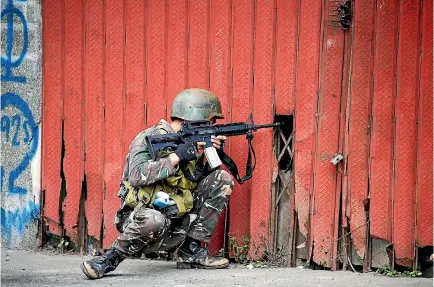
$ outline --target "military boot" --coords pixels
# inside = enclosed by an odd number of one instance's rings
[[[94,258],[88,261],[84,262],[80,265],[81,269],[86,276],[90,279],[96,279],[100,278],[104,275],[114,270],[125,258],[125,256],[121,254],[121,252],[112,247],[106,253],[99,257]]]
[[[210,255],[207,249],[201,247],[201,242],[197,240],[190,237],[187,237],[182,246],[178,249],[177,269],[187,269],[191,268],[206,269],[219,269],[226,268],[230,265],[228,259],[221,257],[215,257]]]

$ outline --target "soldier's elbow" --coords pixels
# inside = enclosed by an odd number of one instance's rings
[[[140,170],[136,168],[133,168],[130,172],[128,176],[128,181],[132,187],[140,187],[142,184],[142,180]]]

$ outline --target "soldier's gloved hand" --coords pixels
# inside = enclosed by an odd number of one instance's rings
[[[175,152],[175,153],[179,158],[179,164],[180,166],[184,166],[188,164],[188,162],[189,162],[196,159],[197,157],[197,151],[196,146],[192,143],[182,143],[184,144],[180,144]]]

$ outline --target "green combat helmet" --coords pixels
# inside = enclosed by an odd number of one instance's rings
[[[192,88],[190,89],[186,89],[180,92],[176,97],[173,103],[171,113],[171,118],[172,120],[176,118],[184,120],[210,120],[214,118],[217,119],[223,119],[224,117],[219,99],[212,93],[206,90],[197,88]]]

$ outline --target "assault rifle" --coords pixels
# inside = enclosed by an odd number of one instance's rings
[[[253,116],[249,115],[250,123],[243,122],[227,124],[218,124],[212,125],[210,121],[205,120],[191,121],[183,121],[180,131],[173,133],[146,136],[145,141],[153,161],[157,159],[159,152],[167,148],[175,150],[179,144],[190,142],[192,143],[205,142],[206,146],[204,152],[211,169],[215,169],[222,164],[222,161],[235,178],[240,185],[251,178],[256,164],[256,156],[252,145],[253,133],[260,129],[267,128],[273,128],[284,124],[280,122],[271,124],[254,125]],[[229,137],[234,136],[246,135],[248,142],[249,150],[246,168],[246,175],[241,178],[238,173],[238,169],[236,164],[223,150],[223,145],[219,151],[214,148],[211,140],[211,136],[218,136],[220,135]],[[252,167],[252,156],[255,161]]]

